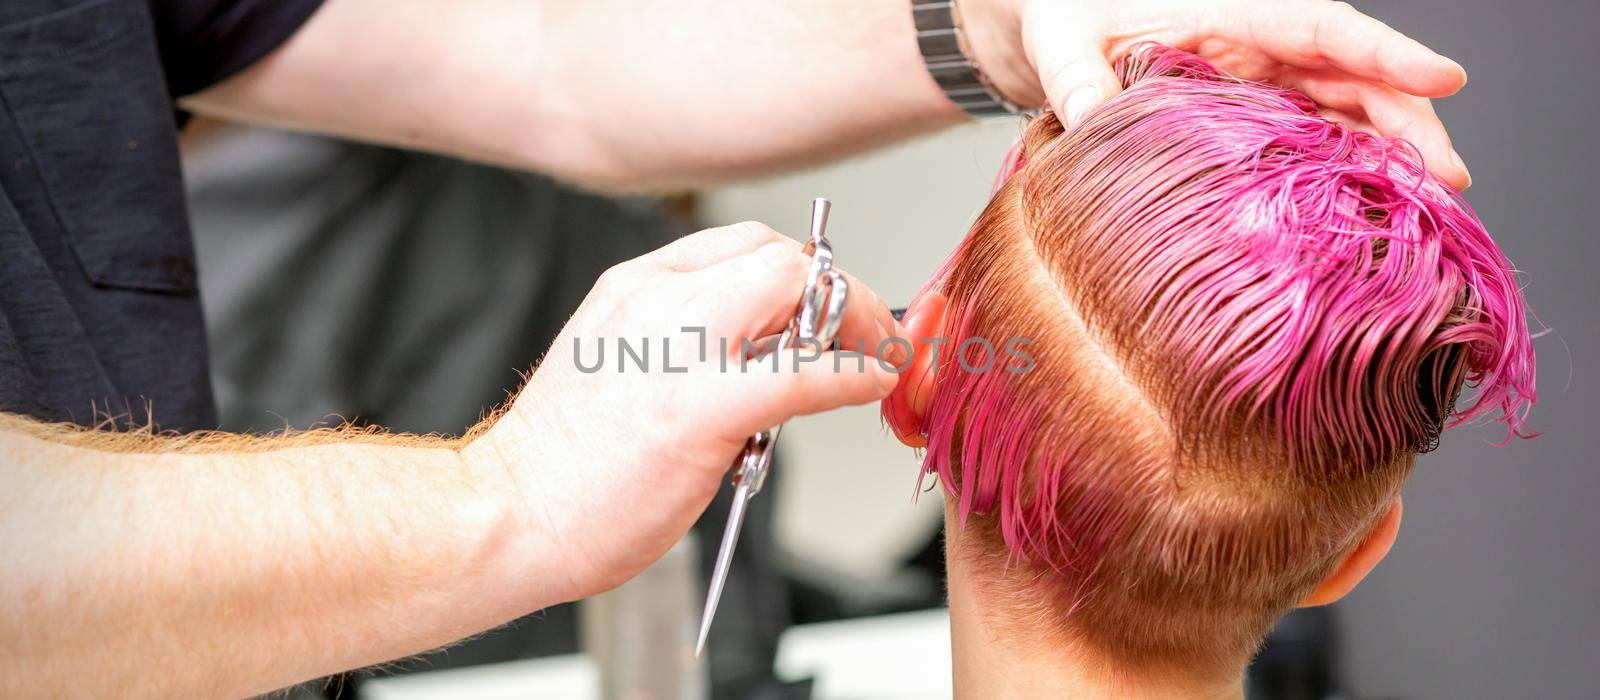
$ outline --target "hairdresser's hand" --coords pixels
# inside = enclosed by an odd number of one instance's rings
[[[607,271],[572,317],[505,417],[462,452],[469,459],[505,465],[526,505],[526,520],[516,537],[525,538],[528,566],[545,574],[564,572],[568,581],[551,595],[563,601],[602,592],[632,577],[666,552],[693,524],[728,475],[728,467],[748,436],[797,416],[881,400],[897,380],[874,359],[840,354],[841,367],[835,368],[834,353],[800,355],[782,353],[775,373],[770,360],[739,371],[739,341],[778,334],[793,313],[811,261],[797,243],[760,224],[748,223],[698,233]],[[885,305],[870,289],[851,278],[849,304],[838,338],[846,350],[882,348],[894,360],[896,345],[884,343],[898,328]],[[617,350],[621,338],[637,353],[647,344],[647,372]]]
[[[1006,95],[1021,104],[1048,104],[1069,123],[1122,89],[1110,66],[1139,41],[1154,41],[1195,52],[1225,70],[1243,78],[1273,82],[1302,91],[1322,105],[1328,117],[1374,133],[1405,138],[1419,148],[1430,170],[1459,189],[1470,185],[1470,176],[1427,98],[1451,96],[1467,82],[1461,66],[1346,4],[1329,0],[960,0],[959,5],[976,58]]]

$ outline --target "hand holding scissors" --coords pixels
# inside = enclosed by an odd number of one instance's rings
[[[638,574],[679,541],[707,507],[750,437],[797,416],[878,401],[891,391],[897,376],[870,358],[834,357],[837,352],[877,352],[897,330],[887,308],[867,285],[841,272],[849,293],[837,331],[837,350],[821,353],[776,353],[740,372],[740,343],[782,335],[794,319],[798,292],[806,286],[815,258],[802,244],[756,222],[698,232],[607,272],[568,322],[509,411],[465,453],[484,473],[503,474],[511,513],[505,546],[519,564],[501,568],[498,577],[523,583],[505,588],[515,607],[544,606],[601,593]],[[650,343],[649,371],[641,371],[618,355],[620,339]]]

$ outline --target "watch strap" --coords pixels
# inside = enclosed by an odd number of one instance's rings
[[[959,17],[954,0],[912,0],[912,10],[919,50],[929,73],[948,98],[969,115],[983,117],[1022,114],[1023,110],[1000,94],[975,61],[971,59],[961,32]]]

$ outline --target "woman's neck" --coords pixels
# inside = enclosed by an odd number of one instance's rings
[[[1242,669],[1209,672],[1152,674],[1130,670],[1079,648],[1072,648],[1042,634],[1036,637],[1018,636],[1012,629],[1000,635],[991,623],[995,612],[985,610],[981,596],[977,594],[970,558],[955,555],[956,537],[954,526],[947,514],[948,568],[955,700],[1021,700],[1035,698],[1118,698],[1204,700],[1243,700]]]

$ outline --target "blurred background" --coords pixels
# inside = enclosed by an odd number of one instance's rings
[[[665,198],[608,198],[576,191],[549,180],[430,156],[221,124],[196,124],[184,138],[219,403],[228,429],[264,431],[350,420],[409,431],[459,433],[507,396],[602,270],[697,228],[754,218],[803,237],[813,196],[835,202],[829,233],[841,263],[896,305],[904,305],[953,247],[984,203],[996,168],[1019,125],[1002,120],[966,127],[817,171]],[[1333,608],[1287,617],[1251,673],[1252,698],[1586,698],[1600,696],[1591,672],[1600,661],[1600,467],[1596,358],[1600,358],[1600,225],[1590,211],[1600,147],[1596,134],[1599,4],[1590,1],[1396,0],[1356,5],[1461,62],[1472,76],[1466,91],[1437,105],[1475,179],[1467,198],[1526,277],[1528,302],[1552,332],[1538,339],[1541,401],[1531,422],[1544,436],[1497,449],[1495,428],[1462,428],[1423,458],[1406,492],[1406,522],[1390,558],[1351,596]],[[794,421],[785,431],[774,479],[745,533],[700,683],[717,698],[948,697],[948,638],[942,606],[939,494],[916,494],[917,456],[886,435],[872,406]],[[598,692],[594,643],[582,644],[580,613],[564,605],[443,653],[298,689],[301,697],[586,697]],[[724,493],[674,560],[688,572],[705,572],[727,509]],[[667,590],[680,604],[691,623],[699,614],[699,591]],[[622,596],[608,614],[640,603]]]

